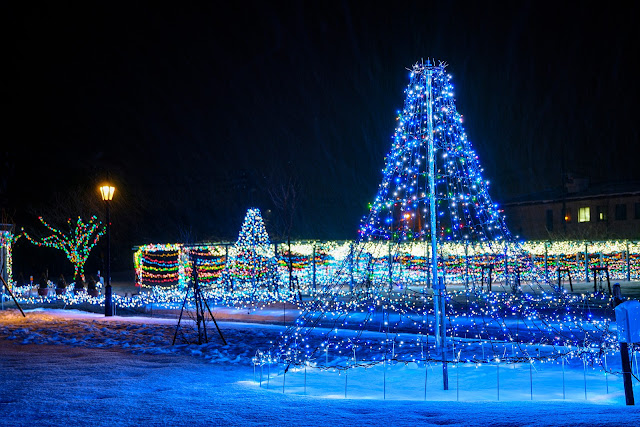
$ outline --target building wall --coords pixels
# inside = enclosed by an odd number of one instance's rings
[[[564,203],[560,201],[536,202],[513,204],[508,204],[504,206],[507,223],[512,233],[524,239],[592,239],[596,240],[611,239],[640,239],[640,195],[626,195],[577,199],[567,199]]]

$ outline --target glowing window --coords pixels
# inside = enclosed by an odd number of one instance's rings
[[[590,220],[590,207],[580,207],[578,211],[578,222],[589,222]]]
[[[597,220],[600,221],[607,221],[607,207],[605,206],[597,206]]]
[[[564,218],[565,222],[571,222],[571,210],[570,208],[566,208],[564,212]]]

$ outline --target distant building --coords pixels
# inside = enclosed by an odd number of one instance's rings
[[[527,240],[564,239],[593,240],[618,239],[640,239],[640,183],[588,185],[587,180],[568,180],[564,190],[553,190],[508,201],[502,205],[508,226],[513,234]]]

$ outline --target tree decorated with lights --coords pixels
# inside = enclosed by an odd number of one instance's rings
[[[403,108],[399,113],[391,149],[386,157],[382,180],[369,212],[359,227],[359,238],[342,268],[313,305],[302,313],[283,335],[282,340],[262,355],[262,363],[275,360],[286,365],[344,369],[387,362],[442,362],[444,381],[447,363],[463,361],[474,363],[551,361],[572,355],[581,357],[595,347],[611,346],[610,315],[596,320],[581,309],[575,298],[534,277],[525,287],[521,286],[519,272],[534,269],[532,259],[509,232],[497,205],[492,202],[478,157],[464,130],[462,119],[456,108],[451,77],[445,70],[445,64],[433,65],[428,61],[416,63],[411,69]],[[453,246],[462,247],[465,253],[478,247],[491,255],[482,261],[482,274],[500,271],[500,281],[486,293],[483,278],[479,284],[467,274],[460,291],[446,290],[446,282],[453,268],[466,268],[446,264],[442,250]],[[414,249],[422,245],[424,279],[412,287],[393,276],[392,261],[408,246]],[[388,256],[388,269],[378,269],[387,279],[372,280],[374,269]],[[608,298],[597,296],[590,303],[610,311]],[[368,260],[361,281],[355,273],[361,259]],[[548,344],[545,353],[534,354],[530,347]],[[379,247],[388,247],[388,254],[382,256],[369,248]],[[350,289],[341,292],[346,282]],[[372,331],[384,336],[371,336]],[[513,352],[505,352],[509,344]]]
[[[24,236],[32,243],[40,247],[47,247],[57,249],[63,251],[68,259],[73,265],[75,270],[74,277],[84,279],[84,266],[92,250],[96,245],[102,235],[106,232],[106,228],[99,219],[95,215],[90,218],[88,222],[84,222],[80,216],[76,220],[68,219],[66,231],[59,230],[48,223],[41,217],[39,217],[40,222],[49,230],[51,234],[43,238],[35,238],[23,231]]]
[[[456,111],[451,75],[446,73],[444,65],[432,65],[428,62],[415,64],[410,73],[410,82],[405,91],[405,104],[397,119],[398,124],[394,134],[391,150],[387,156],[382,180],[368,216],[363,222],[359,232],[362,240],[382,239],[396,241],[430,239],[432,234],[440,241],[459,240],[495,241],[511,237],[501,215],[489,196],[488,182],[483,179],[478,157],[464,131],[462,115]]]
[[[238,247],[249,248],[264,246],[269,246],[270,244],[269,238],[260,210],[256,208],[251,208],[247,210],[236,244]]]
[[[277,268],[275,255],[268,236],[260,210],[256,208],[251,208],[247,210],[237,241],[230,250],[226,273],[226,281],[230,284],[232,293],[251,298],[256,296],[256,292],[267,290],[276,286]]]
[[[21,236],[21,234],[13,235],[13,225],[7,229],[0,230],[0,248],[2,259],[4,265],[0,265],[2,268],[2,274],[6,281],[10,283],[13,279],[12,266],[12,253],[13,247],[17,241]]]

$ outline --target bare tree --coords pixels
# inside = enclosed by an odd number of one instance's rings
[[[289,290],[293,291],[293,274],[291,244],[291,233],[293,226],[297,204],[299,200],[300,184],[296,175],[290,174],[288,178],[277,183],[272,179],[268,188],[268,192],[275,207],[279,214],[279,223],[283,236],[287,239],[288,251]]]
[[[62,225],[67,223],[69,219],[80,217],[83,218],[89,218],[102,212],[104,209],[103,203],[100,198],[97,188],[88,188],[85,186],[80,186],[63,192],[57,192],[52,195],[52,199],[46,210],[46,215],[50,222],[56,225]],[[31,208],[33,214],[39,217],[42,213]]]

